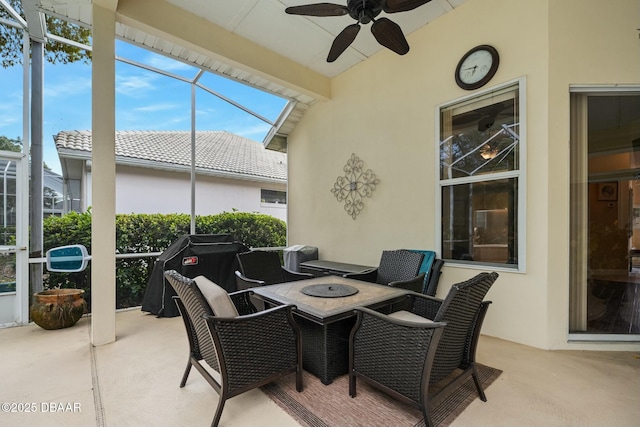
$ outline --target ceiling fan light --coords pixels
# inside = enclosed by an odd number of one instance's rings
[[[492,159],[496,157],[499,151],[497,147],[492,147],[488,144],[485,144],[480,150],[480,155],[483,159],[488,160]]]

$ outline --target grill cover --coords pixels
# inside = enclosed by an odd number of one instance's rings
[[[229,234],[202,234],[200,235],[185,235],[168,247],[157,259],[148,282],[142,304],[142,311],[155,314],[159,317],[174,317],[179,315],[177,307],[172,299],[176,294],[174,290],[164,277],[164,272],[168,270],[175,270],[186,277],[193,278],[203,275],[229,292],[233,292],[237,290],[234,271],[240,269],[235,255],[240,252],[245,252],[250,249]]]

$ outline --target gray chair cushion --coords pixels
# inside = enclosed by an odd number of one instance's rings
[[[220,317],[229,318],[239,316],[236,308],[228,294],[224,289],[204,276],[199,276],[193,279],[197,285],[200,291],[209,304],[215,316]]]
[[[429,323],[434,323],[432,320],[422,317],[409,311],[404,310],[400,310],[392,313],[387,316],[389,317],[400,320],[408,321],[416,323],[428,324]]]

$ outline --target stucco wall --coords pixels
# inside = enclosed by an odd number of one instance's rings
[[[191,207],[190,203],[191,187],[189,174],[154,170],[124,166],[118,166],[116,177],[116,213],[190,213]],[[198,176],[196,182],[196,215],[209,215],[236,210],[246,212],[257,212],[267,214],[286,221],[286,205],[279,206],[260,203],[261,189],[286,191],[286,184],[263,183],[217,178],[205,176]]]
[[[609,4],[592,0],[509,1],[493,0],[473,0],[407,37],[412,50],[401,58],[387,49],[332,80],[332,100],[312,106],[289,138],[289,244],[306,244],[318,246],[320,258],[372,265],[377,265],[382,249],[407,248],[435,248],[436,144],[435,126],[437,106],[470,94],[456,86],[453,75],[458,60],[468,49],[480,44],[492,44],[500,52],[500,67],[491,82],[484,89],[523,77],[526,87],[527,244],[525,273],[503,271],[487,298],[493,300],[483,333],[542,348],[574,348],[566,342],[568,302],[568,179],[569,83],[639,82],[637,24],[638,0],[624,0]],[[371,198],[365,199],[365,208],[355,221],[347,215],[330,191],[351,153],[356,153],[381,181]],[[452,284],[477,274],[477,269],[447,266],[444,270],[438,294],[444,296]],[[579,67],[588,68],[589,72],[574,74]],[[588,47],[596,47],[597,53],[587,53]],[[368,29],[359,36],[369,37]]]
[[[595,0],[555,0],[550,2],[550,31],[549,60],[551,65],[549,75],[549,102],[548,183],[549,187],[547,208],[549,248],[554,248],[547,253],[548,275],[545,282],[548,289],[547,304],[549,309],[548,334],[550,348],[563,348],[566,340],[569,297],[567,285],[569,278],[568,267],[569,237],[569,85],[601,86],[626,85],[640,85],[640,41],[638,29],[640,25],[640,0],[617,0],[613,2],[602,2]],[[581,347],[601,350],[601,344]],[[609,344],[610,348],[623,347]]]

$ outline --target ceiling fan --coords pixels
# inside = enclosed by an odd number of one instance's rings
[[[409,46],[401,29],[397,24],[385,17],[374,19],[383,11],[387,13],[397,13],[412,10],[427,3],[432,0],[347,0],[346,6],[330,3],[321,3],[287,7],[284,11],[289,14],[322,17],[350,15],[357,23],[349,25],[335,38],[328,55],[327,62],[333,62],[352,44],[360,29],[360,25],[372,22],[371,32],[379,43],[400,55],[406,54],[409,50]]]

